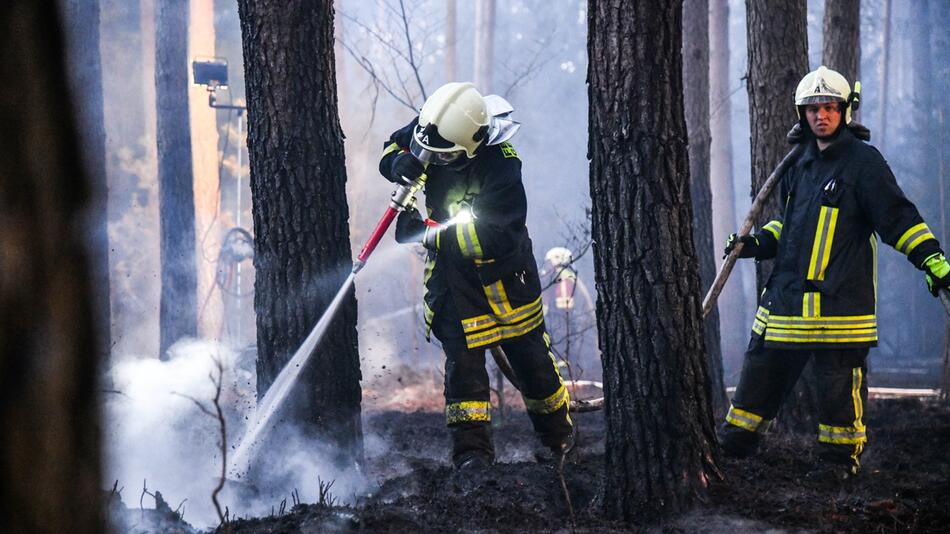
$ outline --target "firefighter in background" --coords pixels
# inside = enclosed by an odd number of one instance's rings
[[[868,130],[849,124],[857,94],[841,74],[822,66],[801,79],[794,98],[800,120],[798,142],[807,143],[804,153],[782,178],[781,195],[785,206],[783,216],[764,225],[756,235],[730,236],[726,252],[742,241],[741,257],[776,260],[760,301],[736,393],[718,438],[728,455],[743,457],[753,453],[809,358],[813,356],[817,376],[819,461],[810,477],[843,481],[857,474],[867,438],[863,409],[867,399],[866,360],[869,348],[877,345],[876,274],[877,233],[882,241],[906,255],[911,264],[926,273],[926,281],[933,295],[950,284],[950,267],[935,237],[914,206],[903,194],[881,153],[854,135]]]
[[[485,349],[499,344],[504,349],[517,376],[528,413],[543,446],[538,461],[555,462],[574,447],[574,434],[569,412],[569,395],[556,368],[543,321],[540,282],[525,221],[527,205],[521,177],[521,160],[508,140],[519,126],[508,118],[511,105],[496,96],[482,97],[471,83],[449,83],[441,87],[425,101],[419,116],[393,134],[385,145],[379,167],[381,174],[392,182],[412,182],[426,173],[425,195],[428,218],[439,226],[430,225],[413,206],[397,218],[396,238],[399,243],[421,242],[428,250],[424,274],[424,308],[427,337],[430,331],[440,340],[446,356],[445,381],[446,417],[453,443],[452,462],[461,469],[482,467],[495,461],[490,422],[491,411],[489,379],[485,366]]]
[[[553,303],[555,309],[568,311],[574,308],[574,294],[577,281],[577,273],[573,266],[574,261],[572,252],[564,247],[553,247],[545,255],[545,268],[540,275],[550,277],[551,291],[547,292],[553,295],[554,303],[550,302],[552,295],[544,295],[545,314]]]

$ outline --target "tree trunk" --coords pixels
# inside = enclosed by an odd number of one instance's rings
[[[258,397],[262,396],[317,322],[348,275],[351,263],[343,136],[338,117],[333,47],[333,10],[331,1],[297,0],[289,4],[239,0],[243,41],[248,108],[248,135],[254,227],[256,236],[254,264],[256,271],[255,304],[258,338]],[[320,346],[316,350],[292,395],[294,407],[290,420],[303,424],[309,434],[324,440],[337,449],[340,465],[361,459],[362,440],[360,406],[361,396],[355,296],[351,290]]]
[[[457,0],[447,0],[446,36],[445,49],[445,82],[457,81],[457,38]]]
[[[92,278],[87,255],[87,207],[99,204],[85,172],[70,107],[56,1],[11,0],[0,6],[0,77],[5,83],[0,95],[0,143],[4,147],[0,163],[0,390],[0,460],[3,466],[0,476],[0,511],[4,532],[57,532],[92,533],[105,531],[101,502],[99,410],[97,380],[99,357],[94,299],[99,290],[90,286]]]
[[[195,221],[190,124],[189,120],[187,34],[189,7],[189,0],[167,0],[156,2],[155,20],[156,36],[155,44],[156,54],[155,70],[158,168],[159,188],[161,249],[160,358],[167,358],[167,349],[180,338],[197,335],[197,290]]]
[[[790,148],[785,139],[786,132],[798,121],[793,96],[799,80],[808,72],[807,47],[806,0],[746,0],[749,73],[747,82],[751,126],[752,196],[754,197],[770,173]],[[800,381],[781,409],[776,421],[784,428],[794,430],[812,427],[813,419],[817,406],[814,395],[813,374],[810,363],[803,373]],[[783,208],[777,188],[755,223],[758,228],[781,213]],[[757,294],[761,294],[770,274],[773,262],[769,260],[757,264]]]
[[[710,185],[712,192],[712,203],[714,260],[717,260],[729,234],[737,230],[732,160],[732,118],[729,61],[729,13],[728,0],[710,0],[709,26],[710,90],[709,116],[711,136],[710,167]],[[738,270],[732,274],[736,279],[725,288],[719,299],[721,350],[724,359],[740,357],[748,343],[748,332],[744,312],[750,305],[746,300],[741,279],[743,274]]]
[[[704,295],[716,277],[715,252],[712,235],[712,194],[710,180],[709,68],[709,9],[708,0],[686,0],[683,5],[683,61],[684,101],[689,147],[688,151],[689,161],[691,199],[693,210],[693,236],[700,268],[701,291]],[[719,327],[719,311],[716,307],[704,322],[704,334],[709,366],[710,385],[714,411],[717,417],[724,416],[727,408],[727,400],[723,383],[722,357]]]
[[[754,197],[774,168],[790,148],[784,137],[797,120],[793,97],[798,82],[808,72],[807,47],[806,0],[746,0],[747,13],[748,71],[747,86],[749,100],[751,136],[752,188],[749,194]],[[760,228],[780,213],[782,208],[778,198],[779,194],[777,188],[756,221],[756,227]],[[772,260],[757,264],[757,294],[761,293],[772,267]]]
[[[474,82],[478,90],[483,94],[490,94],[493,89],[493,48],[495,28],[495,15],[496,9],[495,0],[476,0],[475,9],[474,72]]]
[[[858,80],[861,51],[859,34],[860,30],[860,0],[833,0],[825,3],[825,10],[823,22],[823,34],[822,61],[825,66],[842,74],[852,85]]]
[[[109,270],[109,256],[106,157],[102,64],[100,49],[100,8],[98,0],[67,0],[63,6],[63,27],[66,40],[72,106],[76,113],[81,139],[82,154],[92,193],[90,250],[91,254],[90,263],[95,289],[93,307],[97,329],[96,338],[100,343],[99,351],[102,361],[108,361],[111,333],[111,316]]]
[[[881,71],[879,111],[880,123],[880,132],[878,136],[877,147],[880,152],[885,153],[885,149],[887,137],[888,90],[890,79],[890,64],[891,42],[890,34],[892,19],[892,4],[891,0],[883,0],[884,4],[884,19],[882,23],[883,27],[881,61]]]
[[[589,1],[588,6],[589,149],[595,272],[598,292],[597,317],[605,387],[605,415],[607,423],[604,506],[608,518],[647,522],[689,509],[705,492],[711,477],[718,474],[709,374],[703,340],[699,269],[692,237],[687,139],[682,99],[682,3],[678,1],[638,0]]]

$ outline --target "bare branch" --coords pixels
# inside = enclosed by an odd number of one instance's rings
[[[342,40],[338,40],[346,51],[354,58],[363,70],[369,74],[375,87],[381,87],[384,91],[395,99],[400,104],[416,112],[416,108],[412,103],[397,95],[387,83],[377,73],[372,61],[364,56],[357,53],[352,47]]]
[[[409,28],[407,15],[405,9],[404,0],[399,0],[401,14],[405,36],[407,43],[409,64],[413,71],[424,101],[427,97],[425,88],[420,76],[418,67],[415,62],[413,51],[413,45]]]

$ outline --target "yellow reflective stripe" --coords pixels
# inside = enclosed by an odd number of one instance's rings
[[[481,246],[476,232],[475,223],[469,223],[455,224],[456,232],[456,237],[458,241],[460,251],[464,258],[476,258],[480,259],[483,255]]]
[[[877,328],[847,330],[797,330],[776,328],[770,323],[765,335],[765,341],[773,341],[795,343],[809,343],[813,342],[826,343],[849,343],[877,341]]]
[[[761,335],[765,330],[767,326],[766,324],[756,320],[754,323],[752,328],[753,332],[757,334],[757,335]]]
[[[928,239],[936,239],[926,224],[922,222],[905,231],[898,240],[895,249],[907,255],[922,242]]]
[[[502,325],[474,333],[466,334],[466,343],[469,348],[476,348],[523,335],[529,332],[543,323],[543,315],[539,308],[535,314],[523,322],[516,325]]]
[[[768,323],[770,327],[805,330],[818,329],[859,329],[876,328],[876,315],[850,316],[832,316],[816,317],[794,316],[781,316],[773,315],[768,318]]]
[[[819,424],[819,432],[818,439],[820,442],[836,444],[864,444],[867,440],[865,428],[849,427],[841,427]]]
[[[863,422],[863,401],[861,395],[863,372],[862,368],[857,367],[852,370],[852,395],[855,412],[854,428],[860,435],[860,440],[855,443],[855,447],[851,456],[853,463],[852,470],[855,474],[860,466],[860,455],[864,448],[864,444],[867,440],[866,435],[866,428]]]
[[[517,323],[526,317],[535,313],[541,309],[542,305],[541,297],[532,302],[514,309],[509,312],[501,314],[493,315],[488,314],[465,319],[461,321],[463,330],[467,333],[482,329],[487,326],[499,323],[508,325]]]
[[[726,417],[726,421],[735,426],[742,428],[751,432],[766,433],[771,423],[771,420],[766,420],[761,416],[745,410],[737,408],[731,405]]]
[[[783,226],[781,222],[777,220],[773,220],[763,226],[763,230],[767,230],[773,235],[776,240],[779,240]]]
[[[820,293],[816,292],[805,292],[803,295],[803,319],[813,319],[821,317],[820,310]],[[775,326],[782,326],[780,323]]]
[[[527,397],[523,397],[527,410],[534,413],[545,414],[553,413],[569,403],[569,392],[565,386],[561,385],[553,394],[543,399],[531,399]]]
[[[829,261],[838,214],[838,208],[822,206],[820,212],[818,224],[813,245],[811,259],[807,278],[810,280],[823,280],[826,269]]]
[[[394,142],[387,146],[384,150],[382,156],[385,156],[395,151],[400,150],[400,148],[398,144]]]
[[[447,424],[451,424],[463,422],[482,421],[486,422],[491,420],[491,406],[489,402],[485,401],[463,401],[461,402],[447,404],[445,410]]]
[[[762,306],[759,306],[756,313],[756,318],[764,322],[768,322],[769,318],[769,310]]]
[[[489,304],[492,310],[496,316],[504,316],[512,313],[512,308],[501,280],[499,280],[489,285],[482,287],[485,293]]]

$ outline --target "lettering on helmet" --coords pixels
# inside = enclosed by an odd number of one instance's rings
[[[827,84],[823,78],[819,78],[817,81],[817,85],[813,91],[813,93],[821,93],[832,94],[836,95],[841,96],[841,93],[833,88]]]
[[[429,142],[429,138],[427,134],[424,134],[420,139],[422,143],[428,144]]]

